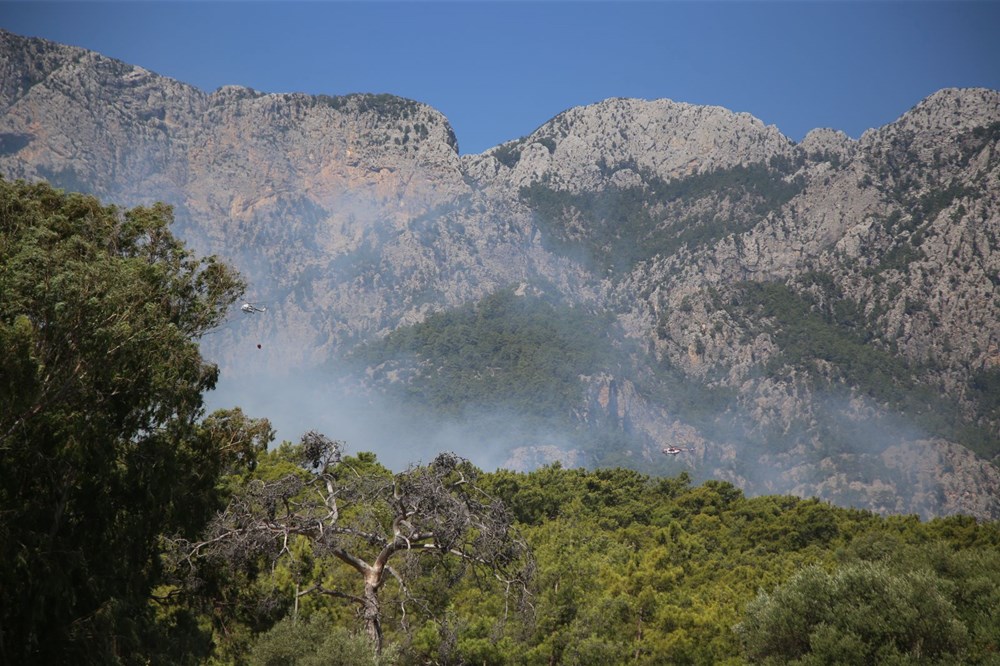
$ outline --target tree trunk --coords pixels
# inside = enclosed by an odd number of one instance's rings
[[[376,654],[381,654],[382,644],[382,634],[379,602],[377,594],[378,588],[376,584],[366,579],[363,601],[363,616],[366,632],[374,648]]]

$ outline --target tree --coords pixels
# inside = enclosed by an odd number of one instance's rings
[[[141,656],[140,644],[150,629],[149,593],[159,574],[158,535],[198,530],[216,502],[213,491],[220,471],[228,465],[250,461],[260,444],[219,423],[203,428],[202,392],[214,386],[218,369],[202,360],[196,340],[219,322],[243,288],[237,274],[213,258],[197,259],[170,233],[171,209],[161,204],[122,211],[88,196],[67,194],[44,184],[0,181],[0,605],[0,663],[112,663]],[[228,449],[217,445],[223,432],[230,438]]]
[[[296,592],[296,599],[310,593],[326,594],[358,605],[365,630],[377,654],[381,651],[383,638],[380,593],[389,579],[395,580],[406,596],[407,582],[395,560],[432,556],[456,558],[462,565],[497,577],[509,592],[526,593],[530,562],[527,546],[512,527],[513,519],[505,506],[477,486],[478,471],[470,462],[451,454],[441,454],[428,465],[412,467],[395,476],[376,463],[372,454],[363,454],[355,459],[342,459],[341,444],[313,431],[304,435],[298,447],[286,447],[286,456],[298,461],[299,468],[274,480],[254,479],[235,495],[227,508],[214,519],[203,541],[181,544],[192,565],[201,557],[220,559],[236,566],[252,564],[259,557],[292,559],[296,538],[306,538],[315,556],[330,556],[360,579],[359,589],[331,588],[322,576]]]
[[[970,645],[967,629],[945,592],[948,588],[944,581],[928,570],[898,574],[882,563],[863,562],[844,566],[830,575],[818,567],[808,567],[770,594],[762,593],[749,605],[744,620],[736,628],[748,660],[756,663],[959,663]]]

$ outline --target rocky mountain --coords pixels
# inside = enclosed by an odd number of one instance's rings
[[[751,493],[789,492],[887,512],[1000,516],[1000,254],[1000,92],[980,89],[942,89],[891,123],[854,140],[834,130],[817,129],[797,144],[749,114],[664,100],[613,99],[564,112],[532,133],[477,155],[461,155],[447,119],[429,106],[389,95],[311,96],[226,87],[211,93],[84,50],[0,32],[0,173],[6,178],[42,179],[128,207],[160,200],[173,204],[180,234],[199,251],[219,254],[239,267],[250,283],[248,299],[267,305],[267,316],[239,315],[203,344],[231,378],[289,387],[308,372],[312,390],[326,406],[345,390],[383,406],[380,396],[395,397],[424,418],[461,419],[501,402],[515,410],[488,421],[489,436],[462,435],[503,464],[626,464],[646,471],[728,479]],[[571,404],[536,397],[566,395]],[[575,368],[567,380],[556,369]]]

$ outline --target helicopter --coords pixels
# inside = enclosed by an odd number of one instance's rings
[[[264,313],[268,310],[266,307],[248,302],[244,302],[240,308],[244,313],[249,314]]]
[[[241,311],[248,315],[252,315],[260,313],[266,313],[267,309],[266,306],[249,302],[244,302],[240,307]],[[262,350],[262,344],[257,342],[256,346],[258,350]]]

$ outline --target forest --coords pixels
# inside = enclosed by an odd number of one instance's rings
[[[693,482],[686,474],[658,478],[623,468],[567,469],[555,464],[526,473],[482,470],[452,453],[404,470],[388,470],[373,453],[352,451],[332,433],[305,432],[298,442],[276,442],[266,415],[247,415],[238,407],[206,414],[203,399],[218,379],[218,369],[201,357],[198,341],[220,323],[245,288],[238,274],[213,258],[198,258],[170,231],[171,209],[162,204],[125,210],[39,183],[0,181],[0,662],[15,664],[828,664],[997,664],[1000,656],[1000,525],[960,515],[923,521],[914,516],[886,516],[789,496],[748,497],[725,481]],[[588,368],[602,361],[596,339],[584,335],[578,342],[547,335],[537,316],[555,306],[532,301],[519,328],[548,341],[547,358]],[[511,312],[509,293],[453,315],[449,331],[502,333],[490,312]],[[552,372],[552,384],[538,387],[537,399],[571,400],[573,385]],[[400,338],[385,343],[433,351],[456,340]],[[747,307],[773,308],[779,293],[747,291]],[[516,381],[518,368],[497,357],[485,365]],[[593,315],[551,310],[572,323]],[[471,384],[480,401],[495,400],[482,384]],[[830,345],[853,346],[854,338],[830,338]]]

